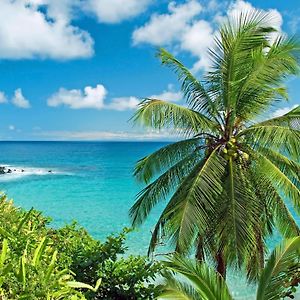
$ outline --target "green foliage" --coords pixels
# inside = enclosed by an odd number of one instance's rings
[[[214,299],[233,300],[225,281],[215,270],[204,263],[195,262],[195,260],[187,259],[178,255],[174,255],[169,261],[165,262],[167,269],[164,274],[165,282],[162,292],[158,299],[196,300],[197,299],[210,300]],[[295,237],[285,241],[274,250],[269,258],[265,267],[259,279],[256,297],[257,300],[278,300],[288,297],[293,299],[298,286],[300,282],[300,237]]]
[[[84,295],[73,288],[82,288],[82,283],[74,281],[73,276],[68,269],[62,270],[59,269],[56,258],[57,256],[57,251],[53,252],[52,248],[47,246],[47,242],[45,238],[42,238],[36,249],[30,252],[25,249],[21,257],[16,257],[9,247],[6,238],[2,242],[2,247],[0,269],[0,290],[4,299],[49,299],[53,300],[66,299],[85,299]],[[84,288],[92,289],[94,288],[88,285],[84,285]]]
[[[178,77],[187,105],[181,106],[154,99],[146,99],[140,106],[133,118],[134,122],[150,128],[173,130],[182,140],[168,145],[145,157],[137,163],[134,174],[137,179],[147,185],[137,196],[137,200],[130,210],[133,226],[141,225],[159,202],[165,201],[166,205],[159,218],[152,234],[149,252],[153,252],[157,245],[169,243],[177,253],[185,254],[193,251],[200,260],[214,260],[217,270],[225,277],[227,265],[247,269],[248,279],[257,280],[264,265],[264,256],[267,250],[265,241],[276,229],[286,238],[298,235],[300,231],[293,217],[292,209],[300,215],[300,105],[283,116],[256,123],[269,113],[278,101],[287,100],[288,96],[286,89],[283,85],[285,79],[299,73],[300,44],[295,39],[283,36],[269,25],[273,15],[260,11],[249,11],[229,20],[222,25],[216,37],[214,48],[209,50],[212,64],[209,72],[205,74],[202,81],[198,80],[183,64],[164,49],[159,50],[158,55],[164,65],[172,69]]]
[[[161,269],[161,265],[158,263],[149,263],[145,257],[137,256],[131,256],[114,261],[112,260],[106,260],[97,274],[103,279],[102,284],[97,294],[97,299],[146,299],[155,299],[161,289],[154,284],[155,278]]]
[[[120,255],[125,254],[126,250],[125,244],[126,236],[131,230],[125,228],[122,233],[117,236],[108,236],[105,242],[101,243],[100,241],[95,240],[82,228],[73,223],[73,224],[58,230],[53,234],[52,238],[58,246],[58,250],[61,254],[59,258],[61,264],[69,268],[76,274],[75,279],[81,282],[86,282],[95,286],[97,278],[101,278],[101,284],[97,292],[86,292],[87,299],[153,299],[157,294],[158,290],[153,283],[161,267],[159,263],[150,263],[147,258],[140,256],[119,257]]]
[[[117,236],[110,236],[103,242],[93,239],[86,230],[74,223],[59,229],[53,229],[49,226],[50,219],[44,217],[38,212],[33,209],[27,212],[14,206],[12,201],[8,201],[4,194],[0,199],[0,239],[2,246],[0,257],[0,295],[5,299],[25,299],[40,300],[45,299],[49,300],[68,299],[72,300],[81,299],[154,299],[159,292],[158,288],[154,285],[154,281],[161,268],[160,264],[149,262],[147,258],[139,256],[122,257],[127,249],[125,245],[126,236],[130,230],[126,229]]]

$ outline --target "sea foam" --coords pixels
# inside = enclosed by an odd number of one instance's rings
[[[60,170],[48,168],[25,167],[23,166],[16,166],[4,164],[0,164],[0,166],[5,167],[5,171],[7,172],[9,168],[12,172],[10,173],[0,174],[0,182],[6,181],[17,180],[24,177],[31,176],[43,176],[64,175],[71,175],[70,173],[64,172]]]

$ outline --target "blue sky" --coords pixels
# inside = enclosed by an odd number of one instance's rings
[[[254,1],[192,0],[187,1],[121,0],[0,0],[0,109],[1,113],[0,138],[4,140],[126,140],[167,138],[164,133],[160,134],[143,132],[133,127],[128,121],[141,98],[153,96],[180,103],[182,98],[174,75],[170,70],[163,68],[155,57],[155,47],[163,46],[175,54],[200,77],[210,64],[206,56],[206,50],[211,44],[218,24],[225,16],[253,7],[269,11],[274,15],[274,25],[281,31],[293,35],[300,26],[300,9],[298,1],[258,0]],[[290,102],[282,104],[275,113],[279,114],[300,103],[300,79],[291,79],[288,83],[290,94]]]

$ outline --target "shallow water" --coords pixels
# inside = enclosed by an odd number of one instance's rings
[[[12,174],[0,175],[0,190],[7,193],[9,197],[13,198],[16,204],[28,209],[32,207],[42,211],[47,215],[53,218],[53,226],[60,226],[70,222],[75,219],[90,232],[94,237],[102,239],[109,234],[121,231],[123,227],[131,225],[128,216],[128,210],[134,202],[135,195],[143,187],[137,183],[132,176],[134,165],[137,160],[166,144],[161,142],[0,142],[0,166],[5,165],[18,171]],[[150,230],[158,217],[160,206],[152,214],[144,226],[136,232],[129,234],[128,245],[130,253],[146,254],[148,244],[150,236]],[[253,299],[254,288],[249,287],[241,280],[242,275],[236,272],[231,272],[229,279],[235,297],[239,299]],[[271,242],[271,246],[280,240],[279,238]]]

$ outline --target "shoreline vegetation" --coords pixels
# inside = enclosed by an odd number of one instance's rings
[[[16,299],[40,300],[77,299],[126,299],[130,300],[141,299],[155,299],[160,291],[160,287],[153,284],[162,268],[160,263],[151,261],[144,256],[125,255],[127,250],[125,243],[126,237],[130,230],[125,228],[119,235],[108,236],[106,240],[101,242],[91,237],[86,230],[75,223],[70,224],[58,229],[54,229],[49,226],[51,219],[44,216],[39,212],[33,209],[28,211],[16,207],[12,200],[8,200],[5,194],[0,199],[0,238],[2,242],[0,249],[0,297],[5,300]]]
[[[110,235],[102,242],[91,237],[86,230],[74,222],[63,227],[55,229],[50,226],[51,218],[46,217],[40,212],[33,209],[27,211],[14,205],[13,200],[9,200],[3,193],[0,197],[0,239],[2,243],[0,250],[0,295],[3,300],[17,299],[36,300],[50,299],[55,300],[63,299],[78,300],[104,299],[109,300],[170,299],[198,299],[196,295],[201,295],[205,299],[233,300],[224,278],[211,267],[196,260],[177,254],[165,256],[166,261],[156,261],[140,255],[126,255],[127,248],[125,244],[127,234],[131,233],[131,229],[125,228],[119,235]],[[256,300],[261,300],[295,298],[300,280],[300,236],[283,241],[270,255],[258,283]],[[184,280],[180,281],[176,274],[180,274]],[[193,291],[195,298],[191,295]]]

